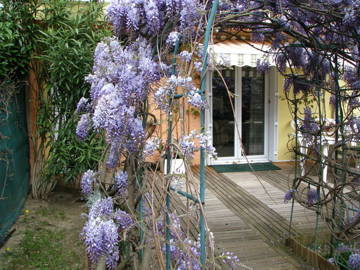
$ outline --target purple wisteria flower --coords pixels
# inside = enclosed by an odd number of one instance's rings
[[[346,67],[344,73],[344,80],[350,85],[351,85],[356,82],[359,78],[359,76],[358,76],[356,71],[352,68],[348,67]]]
[[[84,140],[88,135],[88,134],[92,127],[92,122],[90,114],[86,113],[88,114],[85,114],[81,115],[81,117],[77,125],[76,130],[76,135],[80,138],[78,139]]]
[[[284,203],[286,203],[293,199],[293,198],[295,191],[294,189],[291,189],[287,191],[284,196]]]
[[[213,147],[210,143],[211,139],[211,135],[209,134],[202,133],[196,136],[199,140],[200,148],[201,148],[205,149],[206,153],[210,156],[216,159],[217,157],[217,153],[215,147]]]
[[[216,149],[210,143],[211,138],[209,134],[202,133],[198,134],[194,129],[193,131],[191,131],[189,135],[185,136],[183,136],[180,142],[180,147],[185,157],[185,158],[192,159],[196,151],[199,151],[200,149],[204,149],[208,155],[209,155],[216,159],[217,157]],[[199,144],[195,143],[195,140],[198,140]]]
[[[195,27],[199,22],[201,15],[200,15],[203,9],[204,11],[204,5],[200,2],[202,1],[194,0],[182,0],[182,9],[180,12],[180,28],[182,32],[193,31]]]
[[[352,250],[352,248],[344,244],[340,244],[336,249],[337,252],[340,253],[351,252]]]
[[[307,57],[306,52],[304,48],[300,46],[297,46],[300,44],[292,44],[291,46],[287,47],[286,48],[286,52],[289,59],[294,67],[298,67],[300,68],[305,66],[306,64]]]
[[[195,62],[194,63],[194,67],[196,71],[201,72],[202,70],[202,66],[203,66],[202,62],[197,61]]]
[[[91,194],[93,193],[93,183],[94,183],[96,179],[96,175],[94,171],[90,170],[89,170],[85,172],[82,177],[80,186],[82,195],[86,198]]]
[[[114,139],[114,140],[110,142],[110,146],[109,153],[106,163],[107,167],[110,168],[116,168],[117,164],[118,165],[120,149],[120,144],[118,139]]]
[[[286,67],[288,61],[286,55],[283,53],[278,53],[280,54],[276,54],[275,62],[276,64],[278,69],[283,72],[285,71]]]
[[[349,269],[354,270],[360,270],[360,255],[359,253],[355,253],[350,255],[348,261],[348,265]]]
[[[352,91],[354,92],[350,95],[349,100],[349,106],[353,107],[352,108],[352,109],[356,109],[356,108],[360,107],[359,94],[358,95],[357,91]]]
[[[354,9],[349,8],[345,10],[347,11],[346,12],[344,18],[343,16],[343,21],[344,25],[350,26],[354,24],[356,24],[357,19],[357,15]]]
[[[357,211],[350,219],[349,222],[351,224],[358,221],[359,218],[360,220],[360,209],[358,210]]]
[[[195,142],[193,140],[190,136],[184,136],[180,144],[180,149],[181,147],[182,152],[187,159],[192,159],[194,154],[196,150]]]
[[[177,42],[180,38],[180,33],[175,31],[171,32],[170,33],[166,41],[166,43],[172,46],[175,46]]]
[[[183,232],[181,228],[181,224],[180,219],[175,213],[170,213],[169,216],[170,221],[170,225],[169,230],[170,228],[170,234],[172,239],[183,238],[185,238],[185,234]],[[163,235],[165,235],[165,231],[166,227],[164,224],[165,218],[164,219],[165,214],[163,214],[159,219],[157,222],[157,227],[159,232]]]
[[[307,50],[305,63],[304,68],[307,74],[315,74],[317,75],[319,80],[326,80],[326,76],[329,74],[330,70],[330,64],[328,60],[329,59],[324,58],[324,56],[320,55],[316,52],[309,50]]]
[[[220,259],[221,257],[223,263],[230,267],[230,269],[236,269],[236,267],[240,266],[240,259],[232,252],[226,251],[228,252],[222,252],[220,256]]]
[[[116,34],[120,35],[123,32],[127,32],[131,31],[136,33],[159,34],[164,28],[168,20],[174,22],[178,22],[176,26],[183,33],[193,32],[195,27],[199,22],[202,11],[206,7],[198,0],[175,0],[177,1],[159,0],[136,1],[130,0],[113,0],[109,6],[107,12],[108,20],[112,25]]]
[[[92,219],[99,217],[111,217],[113,213],[114,209],[113,200],[111,197],[107,197],[107,198],[100,199],[93,203],[89,211],[89,218]]]
[[[114,215],[114,219],[116,223],[117,224],[118,224],[121,229],[124,230],[129,228],[133,226],[135,222],[134,221],[130,215],[124,211],[123,211],[119,209],[115,211]]]
[[[302,126],[301,125],[300,129],[302,132],[304,137],[308,140],[313,140],[314,138],[314,134],[318,133],[320,129],[319,125],[312,116],[312,112],[310,108],[308,107],[307,106],[304,110],[304,118]]]
[[[88,112],[89,99],[88,99],[84,97],[82,97],[79,101],[77,105],[76,111],[74,112],[79,113]]]
[[[259,72],[265,72],[269,70],[270,66],[270,64],[268,60],[262,60],[258,59],[257,62],[257,63],[256,67]]]
[[[138,151],[144,144],[145,137],[142,119],[137,113],[137,109],[142,105],[149,93],[151,84],[159,79],[158,65],[153,59],[151,48],[142,38],[135,41],[130,45],[126,47],[122,46],[116,38],[109,38],[98,44],[94,54],[94,62],[93,73],[89,75],[86,79],[91,85],[91,95],[93,112],[88,116],[92,121],[94,129],[99,132],[105,131],[107,142],[111,145],[107,163],[108,167],[112,168],[116,167],[117,162],[121,153],[133,153]],[[79,135],[84,136],[85,132],[79,128]],[[85,126],[81,120],[81,127]]]
[[[203,99],[201,95],[198,93],[199,91],[200,90],[196,89],[188,92],[187,97],[187,102],[194,107],[198,108],[199,109],[204,109],[208,107],[206,100],[207,99]]]
[[[118,195],[123,196],[127,190],[128,186],[128,176],[127,172],[121,171],[117,173],[114,178],[114,186]]]
[[[316,189],[312,189],[310,188],[307,193],[307,202],[310,204],[315,204],[319,199],[318,194]]]
[[[255,42],[263,42],[265,40],[265,36],[264,33],[254,31],[254,32],[251,33],[251,40]]]
[[[97,264],[101,257],[105,258],[107,269],[115,269],[119,260],[119,250],[118,243],[120,239],[119,230],[127,229],[134,225],[134,222],[130,215],[118,208],[115,212],[113,201],[111,197],[100,198],[92,203],[89,210],[88,219],[82,231],[81,236],[84,240],[88,256],[90,260],[93,264]]]
[[[200,102],[198,96],[193,97],[198,89],[194,86],[193,81],[191,77],[183,77],[179,76],[171,75],[162,85],[154,94],[154,100],[158,109],[168,112],[167,111],[171,110],[170,105],[170,99],[173,98],[176,93],[176,88],[180,87],[186,92],[188,97],[188,101],[193,102],[197,106],[202,106],[205,102]]]
[[[154,94],[154,100],[157,107],[157,109],[167,112],[170,110],[170,102],[171,94],[174,90],[172,91],[166,84],[164,87],[160,87]]]
[[[99,261],[100,257],[105,256],[108,269],[115,269],[119,259],[119,252],[118,243],[119,237],[118,232],[118,228],[113,220],[104,220],[99,217],[93,218],[93,217],[88,220],[83,229],[82,234],[86,247],[87,253],[91,262],[95,264]]]
[[[201,266],[198,258],[200,257],[200,243],[197,241],[193,241],[187,238],[184,239],[172,238],[170,240],[170,253],[172,262],[174,262],[174,269],[183,270],[193,269],[196,270],[201,270]],[[165,244],[163,247],[163,251],[165,251]]]
[[[157,32],[159,31],[161,26],[160,15],[160,11],[158,8],[159,1],[157,0],[146,0],[148,1],[144,1],[144,4],[145,20],[148,24],[149,31],[151,28],[151,31]]]
[[[143,152],[144,157],[150,156],[155,153],[155,151],[159,149],[160,145],[160,139],[158,138],[152,138],[147,140],[144,147]]]
[[[329,101],[329,105],[330,104],[334,106],[336,105],[336,95],[332,94],[330,97]]]
[[[192,53],[189,52],[185,50],[183,51],[179,54],[180,58],[183,62],[190,62],[192,58]]]

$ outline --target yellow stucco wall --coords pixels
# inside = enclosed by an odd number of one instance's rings
[[[290,125],[292,118],[288,104],[285,98],[283,89],[284,81],[284,77],[278,74],[278,135],[277,133],[278,139],[278,157],[277,157],[279,161],[289,160],[293,160],[293,154],[288,149],[288,142],[290,138],[291,134],[293,134],[293,130]]]
[[[294,145],[294,130],[291,126],[291,122],[293,117],[290,108],[286,99],[283,88],[284,82],[284,77],[280,74],[278,74],[278,91],[279,95],[278,100],[278,161],[283,161],[294,160],[294,155],[291,150]],[[324,99],[321,104],[322,113],[323,115],[325,112],[326,118],[334,118],[334,111],[332,105],[330,105],[330,94],[326,93]],[[314,102],[312,106],[313,117],[316,118],[318,117],[318,107]],[[299,104],[298,111],[300,112],[299,117],[303,117],[304,104]]]

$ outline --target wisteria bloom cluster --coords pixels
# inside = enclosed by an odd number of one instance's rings
[[[102,256],[105,260],[108,269],[115,269],[119,260],[119,243],[121,234],[118,233],[133,226],[134,222],[130,215],[123,211],[114,209],[113,199],[110,197],[99,199],[92,204],[89,210],[88,219],[81,234],[84,240],[86,247],[88,256],[92,264],[96,265]]]
[[[182,153],[186,158],[191,160],[196,152],[200,150],[200,149],[204,149],[208,155],[214,158],[218,158],[217,157],[216,149],[215,149],[210,142],[211,137],[207,134],[202,133],[198,134],[196,130],[192,130],[189,135],[182,137],[180,143],[180,148]]]
[[[207,104],[206,100],[202,98],[200,94],[200,90],[195,86],[192,77],[184,77],[172,75],[165,80],[159,88],[154,94],[154,100],[156,104],[158,109],[167,112],[172,109],[171,105],[171,101],[177,93],[178,95],[177,90],[181,90],[181,92],[185,96],[188,103],[194,107],[199,109],[206,108]]]
[[[304,110],[304,117],[302,126],[300,128],[301,132],[305,139],[306,139],[310,142],[312,142],[314,140],[315,136],[320,130],[319,124],[317,123],[312,114],[311,108],[307,107]]]
[[[350,255],[348,261],[348,265],[349,269],[354,270],[359,270],[360,268],[360,253],[355,253]]]
[[[180,219],[174,212],[170,216],[170,233],[171,237],[170,242],[170,250],[171,258],[173,262],[174,269],[182,270],[186,270],[191,269],[198,270],[202,269],[201,265],[198,258],[200,257],[200,239],[192,240],[186,236],[186,234],[182,231]],[[224,251],[217,257],[230,269],[237,269],[237,267],[241,265],[238,257],[233,253]],[[163,223],[163,217],[157,222],[158,231],[165,237],[165,227]],[[163,251],[165,251],[165,244],[163,247]]]
[[[91,108],[90,112],[83,114],[78,124],[76,132],[80,138],[85,138],[91,128],[98,132],[105,131],[107,140],[110,145],[110,151],[107,162],[108,167],[115,167],[121,153],[134,153],[138,151],[142,148],[145,141],[145,133],[141,116],[139,116],[140,109],[147,97],[150,84],[159,79],[158,65],[153,59],[151,49],[145,40],[139,39],[127,47],[122,46],[119,40],[115,38],[109,38],[98,44],[94,54],[94,63],[93,72],[85,80],[91,84],[91,102],[89,103],[84,99],[80,100],[77,111],[82,111],[86,108]]]
[[[296,191],[297,190],[291,189],[287,191],[284,196],[284,203],[286,203],[293,199],[294,197],[294,195]]]
[[[113,0],[108,8],[108,14],[109,22],[113,25],[115,33],[119,34],[131,32],[134,33],[152,35],[160,34],[168,21],[178,27],[179,31],[184,34],[187,32],[191,34],[201,17],[202,12],[204,12],[205,7],[202,3],[202,1],[196,0],[139,0],[135,1],[131,0]],[[174,40],[174,34],[172,34],[170,39]]]
[[[88,256],[91,263],[95,265],[99,262],[100,258],[104,258],[108,269],[113,269],[117,266],[119,259],[119,241],[121,241],[121,232],[130,229],[134,224],[133,218],[127,213],[118,208],[116,208],[112,197],[108,197],[101,195],[99,186],[101,185],[98,181],[98,174],[91,170],[89,170],[83,174],[81,181],[81,191],[84,198],[87,199],[89,208],[87,221],[82,231],[81,236],[84,240]],[[126,191],[128,183],[127,172],[119,171],[114,177],[114,189],[116,196],[123,196]]]

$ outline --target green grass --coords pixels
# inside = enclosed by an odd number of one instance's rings
[[[55,204],[45,204],[34,207],[30,210],[24,210],[24,214],[20,216],[17,225],[17,230],[9,241],[13,243],[3,248],[0,253],[0,270],[80,270],[84,268],[85,259],[84,248],[79,236],[82,225],[79,217],[79,213],[73,211],[75,208],[67,208],[75,206],[64,205],[61,201]]]
[[[61,220],[65,220],[65,215],[64,211],[59,210],[48,207],[39,207],[35,212],[35,214],[44,217],[49,217],[55,219]]]
[[[3,256],[5,257],[1,260],[7,262],[4,266],[0,266],[0,270],[14,270],[12,269],[21,270],[55,270],[59,269],[70,270],[74,270],[81,269],[81,267],[78,254],[77,254],[69,249],[65,248],[64,241],[66,237],[64,230],[60,231],[54,231],[40,227],[36,227],[25,231],[23,238],[16,249],[12,250],[7,250]]]

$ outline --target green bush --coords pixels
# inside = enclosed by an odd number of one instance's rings
[[[14,80],[22,79],[27,75],[31,54],[34,47],[34,37],[38,27],[34,22],[34,18],[33,15],[37,5],[34,1],[20,1],[2,0],[0,3],[1,8],[0,9],[0,82],[10,77]]]
[[[79,116],[73,114],[77,103],[82,96],[88,97],[90,85],[84,81],[84,77],[91,72],[93,57],[93,52],[98,42],[111,34],[103,17],[103,8],[102,4],[84,3],[75,3],[59,0],[43,1],[41,12],[37,15],[41,18],[42,29],[39,33],[35,58],[40,62],[41,69],[39,80],[43,88],[38,122],[40,134],[49,152],[43,171],[43,180],[53,180],[55,176],[60,176],[67,181],[73,180],[87,169],[96,167],[102,151],[103,138],[93,134],[84,142],[79,140],[75,135],[76,124]]]

